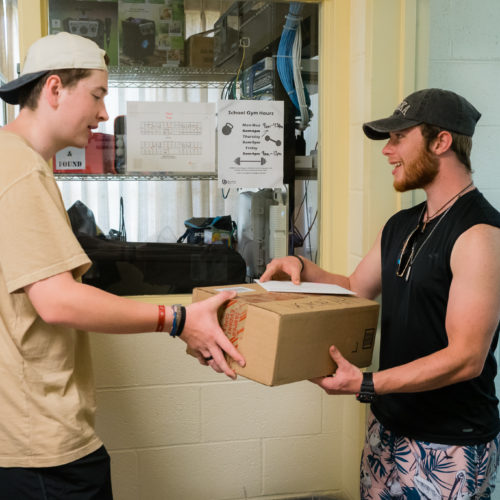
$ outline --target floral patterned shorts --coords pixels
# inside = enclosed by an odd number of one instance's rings
[[[490,499],[495,486],[496,474],[499,463],[500,434],[493,440],[485,444],[468,446],[451,446],[418,441],[397,435],[384,428],[374,416],[370,413],[361,463],[360,485],[361,499],[381,500],[400,499],[437,499],[464,500],[468,499],[483,500]]]

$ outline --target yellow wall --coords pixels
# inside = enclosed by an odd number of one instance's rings
[[[364,137],[361,127],[363,122],[389,115],[406,94],[425,84],[427,59],[426,16],[428,0],[323,0],[322,5],[321,27],[320,124],[320,154],[321,168],[320,187],[321,205],[320,228],[320,253],[322,266],[334,272],[350,273],[361,257],[369,249],[387,218],[397,209],[412,203],[412,195],[398,195],[393,191],[390,169],[381,152],[383,141],[370,141]]]
[[[24,61],[25,56],[28,49],[32,43],[47,33],[47,21],[48,5],[47,0],[18,0],[19,29],[20,35],[20,60]]]

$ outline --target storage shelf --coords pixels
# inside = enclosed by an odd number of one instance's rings
[[[149,174],[145,173],[127,174],[70,174],[56,173],[55,176],[56,180],[63,181],[170,181],[217,180],[217,174],[179,174],[159,173]]]
[[[134,67],[123,66],[119,67],[109,67],[109,86],[115,88],[196,88],[201,87],[220,88],[236,75],[237,71],[217,68],[168,67],[150,67],[142,66]]]

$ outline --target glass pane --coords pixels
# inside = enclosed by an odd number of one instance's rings
[[[92,209],[97,224],[104,235],[114,234],[121,225],[121,199],[128,241],[175,243],[185,230],[185,221],[192,217],[210,217],[229,215],[238,223],[239,249],[247,261],[250,279],[260,275],[271,258],[284,253],[300,253],[316,261],[318,198],[317,194],[318,104],[318,5],[260,1],[236,2],[185,1],[183,11],[174,1],[140,2],[97,2],[77,0],[49,0],[49,33],[68,30],[92,39],[108,52],[111,58],[109,88],[106,104],[110,120],[100,124],[93,149],[110,152],[111,160],[103,158],[91,166],[88,161],[89,151],[82,152],[87,166],[77,175],[57,175],[67,209],[78,200]],[[172,175],[167,161],[164,170],[153,174],[137,174],[127,163],[127,102],[160,103],[214,103],[214,110],[220,100],[284,101],[283,187],[274,190],[267,187],[221,189],[217,180],[217,154],[214,160],[213,175]],[[270,208],[284,202],[284,223],[271,221]],[[298,17],[296,35],[287,39],[284,26],[295,13]],[[285,246],[277,245],[283,234]],[[243,248],[243,234],[249,246]]]

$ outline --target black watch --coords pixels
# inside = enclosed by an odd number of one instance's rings
[[[356,395],[356,399],[360,402],[365,403],[369,403],[374,402],[377,396],[375,392],[373,381],[373,372],[363,372],[363,380],[361,385],[360,392]]]

